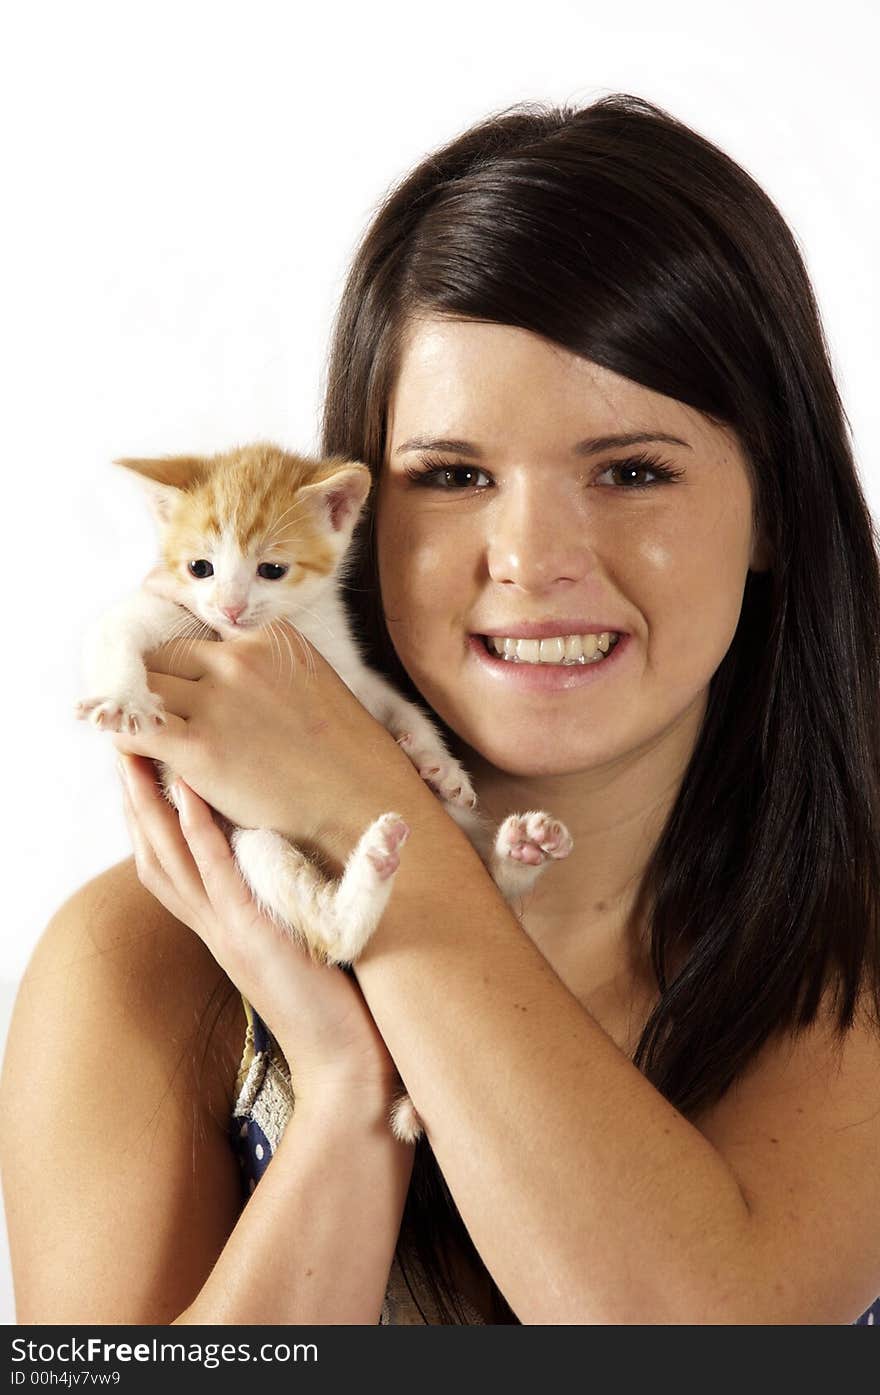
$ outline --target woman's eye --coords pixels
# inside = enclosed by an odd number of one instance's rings
[[[287,565],[263,563],[259,565],[257,569],[258,576],[267,580],[274,581],[282,578],[290,570]]]
[[[429,466],[418,467],[405,471],[408,477],[423,486],[447,492],[452,492],[477,486],[478,478],[482,476],[485,481],[489,478],[486,472],[471,466]]]
[[[616,464],[609,467],[604,473],[616,477],[615,482],[630,488],[644,487],[646,482],[645,475],[651,473],[650,468],[642,464]],[[641,475],[641,479],[636,478]]]
[[[636,458],[630,460],[614,462],[603,471],[603,475],[616,475],[625,490],[630,491],[651,488],[677,480],[683,472],[658,460]],[[649,480],[633,479],[633,476],[647,475],[654,476]]]
[[[188,569],[191,575],[197,579],[203,579],[212,576],[214,572],[213,564],[204,558],[188,562]]]

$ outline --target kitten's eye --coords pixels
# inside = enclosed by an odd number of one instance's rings
[[[272,581],[280,579],[289,572],[289,567],[285,565],[264,563],[259,565],[257,569],[258,576],[264,579]]]
[[[212,576],[214,572],[212,563],[204,559],[200,559],[188,562],[188,569],[191,575],[198,579],[203,579]]]

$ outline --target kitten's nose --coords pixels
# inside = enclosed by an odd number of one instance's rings
[[[227,607],[220,607],[221,613],[225,615],[233,624],[247,607],[243,604],[242,605]]]

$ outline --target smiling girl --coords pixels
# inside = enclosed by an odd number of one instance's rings
[[[435,713],[489,816],[545,806],[568,825],[575,848],[513,913],[470,845],[394,742],[317,653],[289,689],[265,635],[153,655],[149,682],[174,718],[157,734],[120,737],[135,857],[84,887],[59,911],[35,952],[17,1004],[4,1071],[3,1102],[30,1101],[4,1139],[4,1178],[20,1321],[168,1323],[853,1323],[880,1313],[880,1219],[873,1194],[880,1137],[880,799],[880,584],[872,521],[859,483],[809,281],[791,233],[765,193],[717,148],[654,106],[620,95],[583,109],[528,107],[492,117],[433,154],[392,191],[363,239],[342,298],[330,357],[322,451],[367,463],[376,482],[360,527],[347,605],[375,666]],[[242,825],[274,828],[340,867],[370,819],[395,808],[411,830],[389,905],[352,974],[315,963],[256,912],[209,808]],[[414,1149],[391,1136],[386,1115],[402,1079],[426,1130]],[[159,796],[149,757],[181,773],[180,816]]]

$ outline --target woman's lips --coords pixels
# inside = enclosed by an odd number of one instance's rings
[[[605,658],[597,662],[582,664],[533,664],[506,660],[488,650],[483,636],[473,634],[468,637],[468,650],[488,679],[514,691],[533,692],[551,692],[583,687],[615,674],[630,649],[630,635],[623,633]]]

